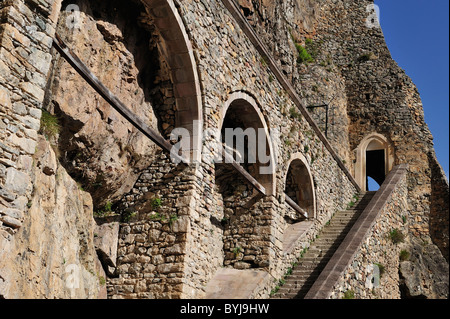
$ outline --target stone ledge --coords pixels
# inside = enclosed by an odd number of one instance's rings
[[[305,221],[307,222],[302,222],[297,224],[291,225],[286,229],[283,238],[283,253],[285,256],[291,253],[298,245],[294,245],[302,240],[303,235],[308,233],[309,230],[314,226],[314,222],[310,221]]]
[[[211,279],[206,288],[206,299],[249,299],[255,292],[255,291],[260,285],[269,275],[266,271],[246,270],[239,270],[227,268],[223,268],[218,270],[214,277]]]

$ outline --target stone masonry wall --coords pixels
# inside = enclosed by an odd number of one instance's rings
[[[147,143],[123,126],[122,144],[112,138],[104,145],[100,139],[95,146],[107,156],[90,156],[89,160],[102,171],[114,170],[113,165],[98,165],[104,161],[113,163],[123,160],[128,170],[115,170],[119,183],[93,178],[95,185],[109,182],[118,201],[114,208],[121,214],[116,270],[107,280],[108,298],[201,298],[205,296],[206,285],[222,267],[268,272],[267,278],[280,278],[335,212],[344,209],[359,189],[340,166],[278,81],[258,51],[220,0],[204,1],[166,0],[176,11],[189,39],[186,51],[192,49],[196,61],[201,93],[203,131],[214,129],[220,131],[225,108],[231,96],[236,96],[255,107],[272,135],[275,172],[269,177],[254,176],[271,189],[263,199],[241,179],[234,179],[229,193],[224,194],[216,164],[211,161],[210,137],[204,136],[201,163],[174,165],[161,151],[146,147]],[[448,243],[448,227],[441,229],[437,221],[448,221],[448,183],[443,182],[442,172],[435,158],[431,135],[425,124],[419,95],[411,81],[391,58],[380,29],[365,29],[366,7],[371,1],[330,0],[318,3],[308,0],[277,1],[269,4],[256,1],[240,1],[244,12],[272,52],[282,52],[277,56],[280,69],[294,84],[306,106],[333,99],[335,120],[329,136],[339,156],[351,172],[354,165],[354,150],[365,135],[374,132],[385,134],[394,143],[397,163],[410,163],[409,173],[383,212],[383,218],[377,223],[336,292],[335,298],[351,287],[359,297],[371,298],[376,296],[364,288],[364,279],[373,263],[383,264],[386,270],[380,284],[390,286],[378,296],[398,296],[398,246],[392,246],[385,234],[393,227],[409,231],[415,236],[427,239],[430,234],[443,251]],[[50,83],[48,78],[52,60],[51,45],[61,8],[61,1],[39,0],[6,1],[0,2],[0,192],[0,260],[10,260],[2,255],[3,248],[25,243],[17,251],[26,249],[29,209],[39,210],[34,197],[33,161],[44,100],[51,112],[67,97],[64,93],[75,73],[69,67],[62,82],[57,62]],[[94,12],[94,1],[80,0],[81,5],[100,42],[102,64],[92,60],[89,66],[101,69],[108,59],[123,58],[116,67],[128,67],[129,74],[109,75],[101,79],[116,90],[124,89],[122,98],[133,105],[132,90],[148,108],[135,108],[166,136],[178,115],[173,95],[192,88],[188,73],[172,71],[170,77],[158,51],[181,49],[174,43],[159,43],[153,38],[159,36],[151,18],[162,14],[159,8],[148,7],[150,2],[160,5],[165,1],[146,1],[138,26],[150,30],[152,57],[160,63],[152,77],[144,77],[135,83],[148,56],[137,58],[145,46],[139,40],[126,50],[120,33],[126,21],[104,7],[101,14]],[[300,153],[306,160],[312,175],[316,198],[316,213],[303,232],[290,248],[283,245],[288,224],[284,217],[291,214],[285,200],[285,180],[291,158]],[[92,275],[85,274],[83,283],[89,288],[75,296],[95,298],[101,295],[98,278],[101,272],[93,252],[93,220],[85,215],[80,229],[72,227],[73,239],[81,244],[80,262]],[[306,38],[312,38],[318,52],[316,62],[311,64],[297,63],[295,42],[306,45]],[[11,277],[0,266],[0,297],[10,297]],[[114,125],[119,120],[103,109],[98,118],[107,132],[115,132]],[[85,192],[78,191],[76,203],[79,213],[88,214],[93,210]],[[65,127],[69,140],[88,150],[93,144],[73,132],[73,127]],[[265,280],[251,296],[267,298],[276,281]],[[71,124],[88,125],[93,135],[98,124],[89,122],[90,115],[75,119],[65,114]],[[54,262],[63,255],[58,253],[49,259],[58,275],[66,260]],[[143,166],[134,165],[140,158],[135,148],[150,152]],[[270,37],[252,13],[256,11],[273,31]],[[84,54],[86,59],[95,55],[95,43],[89,43]],[[59,185],[71,190],[77,184],[68,177]],[[99,97],[92,95],[90,101],[94,113],[98,111]],[[175,75],[186,82],[170,87]],[[88,29],[77,35],[84,41],[90,37]],[[97,193],[99,202],[106,201],[100,188]],[[320,121],[324,115],[317,110],[313,117]],[[68,291],[58,291],[54,297],[66,296]],[[43,291],[52,285],[42,280]],[[178,32],[162,34],[164,40]],[[286,26],[279,12],[286,12]],[[171,66],[184,63],[175,59]],[[127,172],[134,176],[126,182]],[[67,210],[63,205],[55,213]],[[23,277],[30,273],[25,266]],[[160,107],[155,114],[150,109]],[[44,168],[46,176],[52,172]]]
[[[182,297],[184,278],[183,272],[185,265],[187,234],[189,234],[191,197],[194,189],[193,182],[194,178],[192,169],[184,165],[176,165],[169,163],[167,155],[159,153],[153,159],[154,164],[150,165],[141,175],[131,192],[125,196],[124,201],[120,203],[117,211],[122,214],[122,222],[120,226],[117,256],[117,267],[112,278],[108,280],[108,297],[113,298],[129,298],[172,299]]]
[[[31,173],[32,156],[35,151],[40,122],[41,110],[46,82],[51,59],[49,52],[51,47],[55,24],[55,11],[59,10],[57,1],[2,1],[0,28],[0,114],[1,118],[0,125],[0,200],[2,231],[12,232],[21,226],[22,216],[26,209],[33,187],[30,177]],[[17,214],[11,214],[11,209],[16,210]]]
[[[382,29],[373,24],[366,25],[372,12],[367,9],[373,4],[373,0],[357,1],[314,1],[298,0],[265,2],[240,0],[242,11],[277,59],[279,65],[290,77],[305,105],[318,104],[334,99],[330,105],[337,113],[330,112],[330,141],[349,168],[353,171],[356,158],[355,150],[364,138],[371,133],[382,134],[393,143],[395,150],[395,164],[408,163],[411,167],[409,183],[410,219],[414,220],[409,229],[416,237],[431,238],[448,261],[448,227],[441,227],[449,224],[438,222],[448,220],[448,183],[437,161],[433,145],[433,138],[424,119],[423,106],[416,86],[392,58],[385,41]],[[307,49],[314,55],[314,61],[300,64],[296,61],[297,51],[293,44],[294,40]],[[317,108],[312,116],[318,121],[322,122],[324,111]]]

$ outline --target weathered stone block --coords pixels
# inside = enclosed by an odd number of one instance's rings
[[[24,195],[32,189],[32,186],[30,178],[27,174],[23,173],[12,167],[11,167],[7,169],[7,176],[5,184],[5,188],[12,192],[13,192],[18,195]]]
[[[13,218],[20,221],[23,217],[23,212],[19,210],[11,208],[1,209],[0,207],[0,214],[2,214],[9,217]]]
[[[19,85],[19,86],[23,91],[29,94],[33,97],[36,98],[37,101],[42,102],[44,98],[45,93],[43,89],[34,84],[30,82],[24,82]]]
[[[10,96],[7,90],[3,88],[0,87],[0,106],[5,108],[7,109],[11,109],[12,106]],[[0,72],[2,67],[1,64],[1,60],[0,62]]]
[[[22,222],[14,218],[7,216],[0,216],[0,221],[4,222],[2,223],[15,229],[21,228],[20,227],[22,226]]]
[[[94,239],[94,244],[99,257],[103,264],[109,266],[116,267],[117,255],[118,238],[119,230],[119,224],[117,221],[112,223],[106,223],[99,225],[97,225],[94,231],[95,234]]]

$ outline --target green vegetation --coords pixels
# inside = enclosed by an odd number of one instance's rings
[[[153,198],[151,202],[152,209],[154,210],[158,210],[162,205],[162,200],[159,198]]]
[[[174,214],[175,215],[171,215],[169,218],[169,225],[172,226],[174,222],[178,220],[178,216]]]
[[[385,272],[385,266],[379,263],[374,263],[374,266],[375,264],[378,268],[379,270],[380,280],[382,276],[383,276]]]
[[[297,57],[297,62],[298,64],[307,63],[311,63],[315,61],[318,55],[318,49],[317,44],[310,39],[306,39],[305,42],[305,46],[303,46],[299,43],[300,41],[295,38],[291,32],[291,38],[296,48],[298,56]]]
[[[342,299],[355,299],[355,292],[352,290],[348,290],[344,292],[344,295]]]
[[[50,140],[58,136],[60,132],[61,128],[57,116],[53,115],[47,111],[43,109],[42,111],[41,120],[41,126],[39,132],[41,134],[45,136],[47,140]]]
[[[265,57],[261,56],[260,58],[260,62],[263,67],[267,67],[268,65],[268,63]]]
[[[403,224],[406,224],[407,220],[407,217],[404,215],[402,215],[402,220]]]
[[[113,214],[112,205],[112,203],[111,202],[107,202],[103,208],[104,209],[99,210],[95,212],[94,213],[94,217],[105,217],[109,216]]]
[[[235,247],[233,250],[233,252],[236,258],[237,257],[238,257],[242,250],[242,248],[240,247]]]
[[[394,229],[389,233],[389,237],[394,244],[398,244],[404,242],[405,237],[403,233],[399,230],[398,229]]]
[[[307,50],[306,48],[301,45],[297,43],[295,43],[295,47],[296,47],[298,53],[297,62],[299,64],[306,63],[310,63],[314,62],[314,60],[313,58]]]
[[[122,215],[122,221],[126,223],[128,223],[133,217],[137,216],[138,212],[134,211],[135,212],[128,211],[126,212]]]
[[[296,107],[291,107],[289,111],[289,113],[292,119],[296,119],[300,120],[302,119],[302,115],[298,112]]]
[[[402,250],[400,253],[400,257],[399,255],[400,261],[404,261],[409,260],[410,256],[410,253],[406,250]]]

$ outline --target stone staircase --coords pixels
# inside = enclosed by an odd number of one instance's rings
[[[291,275],[285,278],[285,283],[272,297],[272,299],[303,299],[310,289],[337,249],[360,215],[369,203],[376,192],[368,192],[359,195],[359,199],[352,207],[347,210],[336,213],[328,224],[322,230],[319,236],[311,245],[307,251],[299,261],[297,266],[292,271]]]

